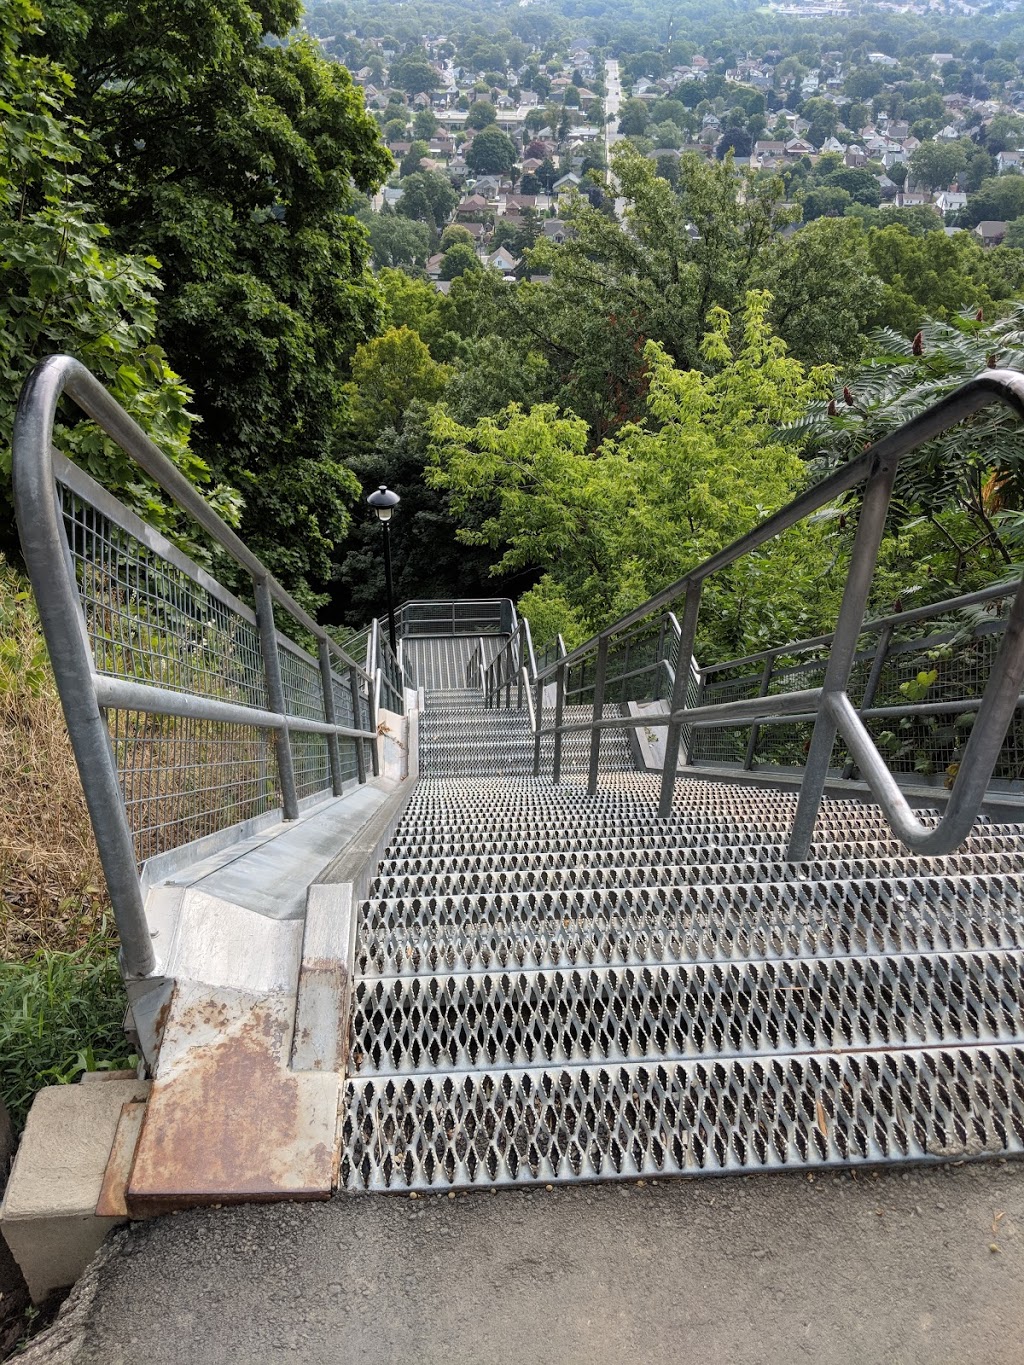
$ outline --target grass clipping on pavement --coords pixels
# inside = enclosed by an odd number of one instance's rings
[[[125,1064],[128,1051],[122,1028],[125,1000],[117,963],[117,944],[103,877],[65,723],[30,592],[24,579],[0,558],[0,1093],[19,1126],[36,1089],[44,1085],[75,1081],[83,1071]]]

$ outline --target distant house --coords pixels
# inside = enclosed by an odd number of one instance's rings
[[[512,274],[521,261],[505,246],[501,246],[484,258],[486,264],[491,268],[498,270],[504,275]]]
[[[935,195],[935,208],[944,215],[948,213],[958,212],[966,207],[968,199],[966,192],[947,190]]]
[[[554,190],[560,193],[573,190],[578,188],[581,182],[581,178],[571,171],[555,181],[553,186]]]
[[[544,220],[542,227],[542,234],[544,238],[560,245],[576,234],[569,224],[558,218]]]
[[[1005,221],[995,220],[982,220],[974,229],[975,233],[981,240],[983,245],[987,247],[995,246],[1002,242],[1005,237],[1008,225]]]
[[[1005,150],[997,153],[996,160],[998,173],[1002,174],[1008,171],[1018,171],[1022,169],[1022,161],[1024,161],[1024,155],[1021,151]]]
[[[460,219],[465,218],[473,218],[487,213],[491,210],[486,199],[481,195],[475,193],[458,204],[456,211],[456,217]]]
[[[912,190],[900,190],[896,197],[896,206],[901,208],[925,206],[931,207],[935,204],[929,192]]]

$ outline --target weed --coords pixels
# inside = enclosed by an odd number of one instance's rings
[[[17,1127],[22,1123],[34,1092],[42,1086],[77,1081],[83,1072],[133,1065],[121,1026],[126,1002],[113,942],[103,926],[84,945],[72,951],[40,949],[24,962],[0,963],[0,1092]]]
[[[125,999],[116,957],[116,939],[110,926],[110,908],[75,763],[32,599],[24,580],[0,559],[0,1092],[16,1125],[21,1125],[34,1092],[41,1086],[76,1081],[83,1072],[126,1063],[127,1048],[122,1029]]]

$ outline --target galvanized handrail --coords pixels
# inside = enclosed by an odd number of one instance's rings
[[[479,635],[496,633],[507,634],[512,631],[514,610],[509,598],[489,599],[414,599],[405,601],[395,612],[396,634],[400,637],[420,635],[455,635],[462,634]]]
[[[283,818],[295,819],[299,812],[292,734],[320,736],[326,744],[330,791],[341,796],[345,781],[338,740],[353,741],[360,782],[365,780],[363,743],[377,738],[371,678],[282,587],[265,567],[80,361],[59,354],[41,362],[28,377],[19,396],[13,436],[13,484],[19,532],[118,927],[124,975],[134,979],[151,973],[156,963],[143,904],[142,880],[122,780],[139,780],[140,772],[120,773],[107,712],[172,717],[187,726],[197,722],[248,727],[275,735]],[[62,396],[69,398],[253,579],[254,613],[202,569],[51,448],[56,408]],[[191,673],[208,681],[211,671],[204,655],[206,623],[193,615],[187,642],[172,639],[164,619],[183,620],[195,604],[152,587],[141,557],[121,579],[112,574],[122,548],[91,525],[76,530],[89,544],[72,547],[62,508],[61,489],[138,549],[234,623],[244,642],[232,644],[231,666],[239,675],[215,679],[232,697],[224,699],[185,685]],[[287,614],[316,644],[316,657],[282,634],[275,622],[275,607]],[[161,686],[146,674],[148,672],[179,672],[178,687]],[[147,800],[159,799],[159,773],[143,774]],[[104,586],[86,614],[86,599],[100,578]],[[336,707],[351,708],[353,724],[340,724]],[[267,705],[252,705],[256,677],[263,671],[258,690]],[[139,731],[139,743],[152,743],[152,736]],[[117,630],[103,622],[116,616]],[[105,558],[89,562],[89,552]]]
[[[503,692],[505,707],[511,706],[512,686],[516,685],[516,707],[522,707],[526,698],[532,714],[533,708],[531,692],[537,676],[537,665],[529,623],[526,619],[517,617],[513,632],[502,648],[483,670],[482,683],[485,707],[500,706]]]
[[[539,771],[541,735],[554,734],[557,753],[563,734],[584,729],[592,733],[588,791],[596,792],[601,730],[653,724],[654,718],[603,716],[609,650],[626,632],[683,597],[685,602],[677,657],[693,657],[703,581],[859,485],[866,485],[840,611],[822,687],[706,705],[688,705],[689,674],[676,669],[667,717],[667,740],[659,812],[664,818],[671,810],[682,727],[761,723],[772,718],[814,713],[815,723],[788,850],[789,859],[800,862],[808,855],[835,739],[841,734],[898,837],[916,853],[948,853],[966,837],[980,807],[1024,680],[1024,585],[1017,591],[997,658],[945,814],[935,828],[919,823],[846,694],[899,462],[912,451],[991,403],[1002,402],[1024,417],[1024,376],[1009,370],[987,370],[876,443],[736,541],[565,656],[538,672],[537,695],[542,698],[545,679],[556,681],[555,725],[536,730],[535,771]],[[562,719],[566,669],[594,658],[592,717],[586,725],[564,725]]]

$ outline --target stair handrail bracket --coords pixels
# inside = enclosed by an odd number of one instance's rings
[[[922,824],[915,816],[847,692],[899,464],[909,453],[989,405],[1003,403],[1024,419],[1024,374],[992,368],[968,382],[875,443],[734,542],[569,653],[543,665],[535,675],[538,701],[547,681],[556,683],[556,717],[553,726],[537,725],[538,767],[541,736],[554,735],[556,744],[564,733],[591,731],[590,793],[596,791],[597,757],[603,729],[661,725],[668,727],[658,815],[671,814],[681,737],[686,730],[761,723],[811,712],[814,725],[788,848],[789,861],[806,861],[827,780],[834,741],[841,735],[896,835],[916,854],[941,854],[953,851],[969,833],[983,800],[1024,682],[1024,582],[1016,590],[999,653],[993,665],[945,812],[936,826]],[[683,600],[675,659],[693,658],[702,588],[707,579],[861,484],[864,492],[842,600],[821,686],[736,700],[702,704],[688,668],[668,668],[672,689],[667,715],[634,717],[603,716],[605,685],[629,674],[607,677],[609,651],[625,639],[628,631]],[[593,666],[593,677],[585,686],[594,696],[591,720],[580,724],[562,724],[562,702],[569,671]]]
[[[129,981],[151,975],[158,966],[144,907],[144,866],[159,854],[210,848],[210,841],[275,817],[294,820],[305,803],[344,793],[348,781],[365,781],[364,745],[376,738],[373,680],[279,584],[269,571],[89,371],[72,356],[52,355],[34,368],[20,392],[13,432],[13,487],[19,535],[116,919],[124,975]],[[254,607],[248,606],[51,446],[58,403],[64,395],[101,428],[252,579]],[[191,789],[164,788],[171,754],[196,779]],[[275,623],[275,612],[293,623],[294,640]],[[315,655],[301,642],[315,640]]]

